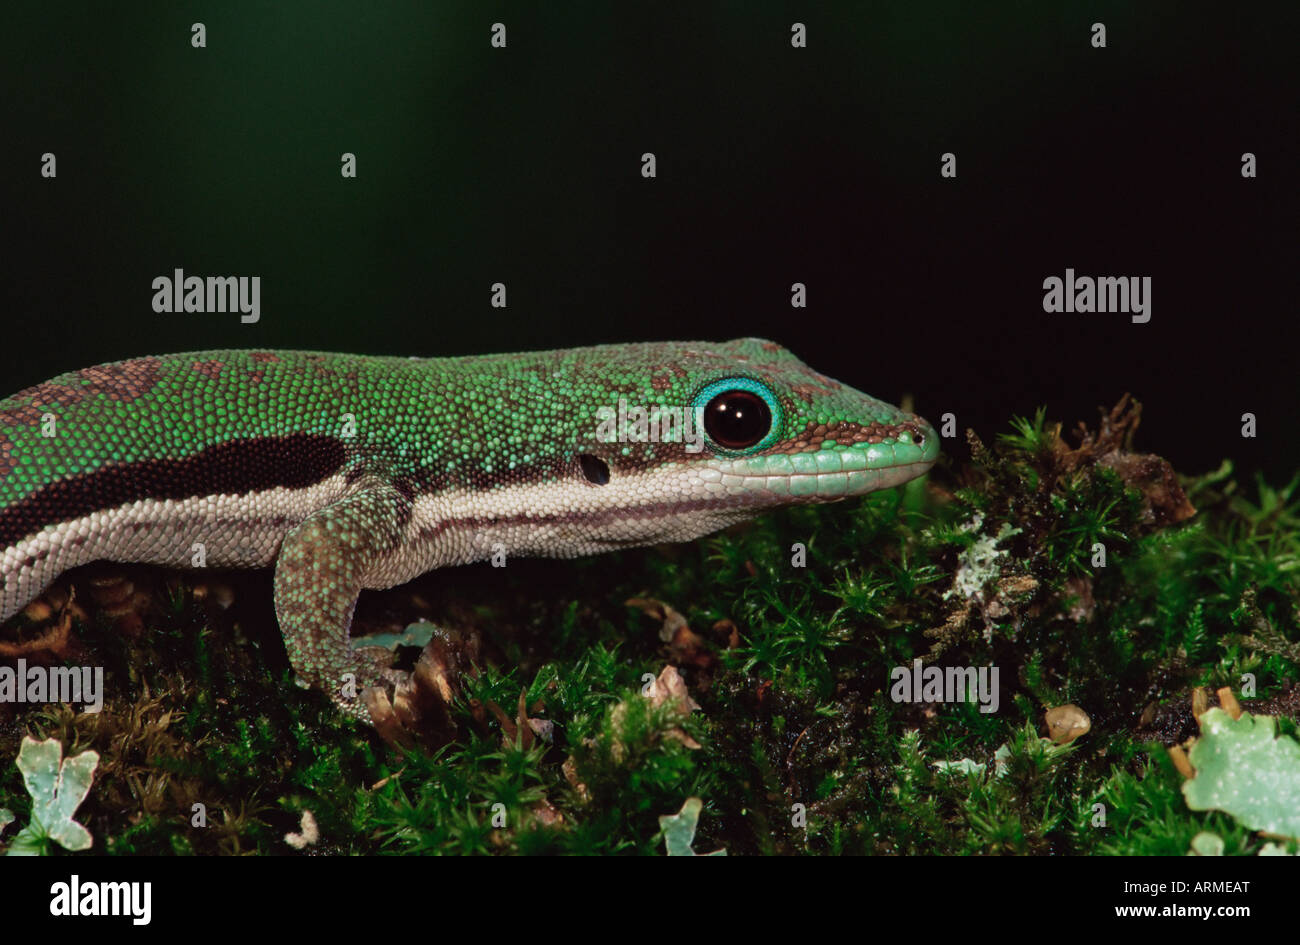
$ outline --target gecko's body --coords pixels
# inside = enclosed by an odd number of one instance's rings
[[[292,665],[303,680],[330,692],[337,704],[364,718],[367,710],[352,693],[396,677],[356,655],[347,638],[358,591],[393,586],[434,568],[481,560],[495,553],[566,557],[664,541],[690,540],[778,505],[837,499],[899,484],[925,472],[938,455],[938,438],[924,421],[820,375],[774,344],[748,339],[725,343],[651,343],[484,357],[416,359],[277,351],[211,351],[134,359],[66,374],[0,402],[0,621],[11,617],[67,569],[98,559],[187,567],[275,567],[275,607]],[[630,425],[620,440],[606,442],[621,397],[626,408],[680,408],[704,418],[703,449],[650,439],[654,427]]]

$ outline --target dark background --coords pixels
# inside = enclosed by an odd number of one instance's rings
[[[190,348],[274,347],[438,356],[637,340],[767,336],[822,371],[895,403],[907,392],[932,421],[949,412],[987,438],[1041,404],[1070,427],[1129,390],[1146,404],[1138,447],[1166,455],[1185,473],[1213,468],[1223,458],[1284,481],[1300,466],[1297,384],[1295,3],[1041,2],[518,4],[345,2],[32,4],[6,9],[2,45],[6,258],[2,395],[92,363]],[[154,314],[151,281],[179,267],[194,275],[261,275],[262,321],[246,327],[230,314]],[[1081,275],[1151,275],[1153,320],[1135,326],[1125,314],[1044,314],[1042,280],[1072,267]],[[1259,439],[1240,438],[1241,413],[1259,415]],[[793,281],[808,284],[809,309],[790,309]],[[807,23],[809,48],[790,48],[790,23]],[[507,283],[509,308],[489,307],[489,285]],[[1241,152],[1257,154],[1259,179],[1240,177]],[[959,178],[939,177],[942,152],[956,152]],[[39,177],[42,152],[57,154],[58,179]],[[343,151],[358,155],[358,179],[339,176]],[[490,24],[505,22],[509,47],[489,47]],[[639,176],[643,151],[657,154],[658,179]],[[1091,48],[1091,22],[1106,23],[1108,49]],[[206,23],[208,48],[191,48],[190,24]]]

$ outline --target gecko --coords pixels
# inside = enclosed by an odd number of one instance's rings
[[[297,682],[324,690],[343,712],[374,725],[365,693],[385,692],[408,677],[350,641],[352,615],[360,590],[392,588],[434,569],[482,561],[495,554],[567,558],[665,542],[692,540],[779,506],[839,500],[902,484],[925,473],[939,456],[939,437],[925,420],[824,376],[775,343],[751,338],[724,342],[655,342],[485,356],[410,358],[277,350],[217,350],[134,358],[66,373],[0,401],[0,622],[16,614],[67,570],[92,561],[140,562],[169,567],[273,568],[273,607]]]

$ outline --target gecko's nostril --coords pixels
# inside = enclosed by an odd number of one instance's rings
[[[579,464],[586,479],[590,482],[597,485],[606,485],[610,479],[610,473],[608,465],[602,460],[592,454],[580,454],[579,459]]]

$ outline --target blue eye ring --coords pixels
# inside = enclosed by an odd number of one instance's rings
[[[748,376],[736,376],[715,380],[704,387],[693,397],[692,412],[699,429],[703,432],[712,450],[717,454],[730,456],[747,455],[764,449],[776,442],[783,428],[783,412],[776,396],[767,385]],[[707,408],[720,396],[737,391],[758,397],[766,407],[770,420],[768,431],[757,442],[740,448],[723,445],[709,432],[706,416]]]

